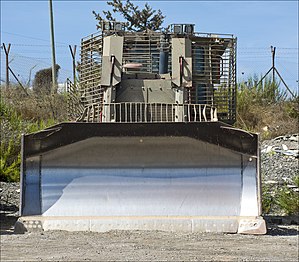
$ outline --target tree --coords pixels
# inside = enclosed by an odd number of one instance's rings
[[[49,94],[51,93],[52,85],[52,68],[45,68],[47,69],[38,70],[40,71],[36,72],[33,84],[33,91],[37,94],[41,95],[45,94]],[[55,66],[56,73],[56,77],[58,77],[58,72],[60,68],[60,67],[57,63]]]
[[[126,26],[128,30],[133,31],[143,31],[147,29],[155,31],[160,30],[165,18],[162,13],[160,9],[158,11],[151,8],[147,2],[142,10],[136,5],[135,5],[129,0],[125,1],[119,0],[113,0],[111,1],[107,1],[107,4],[113,8],[112,13],[108,10],[109,11],[102,11],[104,16],[104,17],[94,11],[93,13],[97,21],[98,19],[97,29],[102,29],[101,27],[102,21],[116,21],[113,15],[117,13],[121,15],[126,21]]]

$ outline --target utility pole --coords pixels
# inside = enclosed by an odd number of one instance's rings
[[[71,45],[69,45],[69,47],[71,54],[72,58],[73,70],[73,82],[76,89],[76,66],[75,62],[76,50],[77,46],[75,44],[73,49]]]
[[[57,93],[57,87],[56,66],[55,49],[54,33],[54,29],[53,14],[52,0],[49,0],[49,4],[50,20],[50,28],[51,38],[52,56],[52,93],[55,94]]]
[[[6,57],[6,90],[10,89],[9,88],[9,54],[11,45],[9,42],[7,49],[6,47],[4,43],[3,42],[3,47]]]

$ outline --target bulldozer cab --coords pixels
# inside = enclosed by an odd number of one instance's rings
[[[102,31],[82,39],[79,83],[75,85],[68,80],[68,113],[70,122],[63,123],[33,134],[24,135],[22,143],[21,217],[19,221],[27,228],[42,228],[46,230],[78,230],[102,232],[114,229],[127,230],[161,230],[195,232],[231,232],[265,234],[265,221],[260,217],[261,211],[258,136],[232,127],[236,117],[236,39],[231,35],[196,33],[194,24],[173,24],[162,32],[145,31],[141,32],[126,31],[124,25],[118,22],[103,22]]]

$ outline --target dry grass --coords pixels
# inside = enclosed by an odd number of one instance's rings
[[[22,133],[30,133],[38,131],[59,122],[66,120],[66,100],[64,95],[58,94],[53,96],[51,95],[36,95],[31,90],[27,90],[28,95],[26,95],[24,91],[16,86],[12,86],[8,91],[1,87],[0,118],[1,122],[1,141],[0,176],[0,181],[18,181],[19,177],[20,158],[21,136]]]
[[[54,119],[59,122],[65,121],[67,117],[66,96],[62,94],[50,95],[38,95],[30,90],[26,90],[29,96],[24,93],[18,86],[12,86],[9,90],[5,90],[1,85],[1,99],[6,105],[10,106],[21,116],[23,120],[28,121],[39,121],[43,120]]]
[[[298,126],[299,108],[298,104],[299,100],[298,96],[292,99],[287,98],[287,93],[283,91],[279,88],[279,83],[273,82],[268,79],[263,83],[256,85],[259,79],[251,78],[245,83],[240,83],[237,95],[237,121],[236,126],[243,129],[254,132],[257,132],[261,134],[262,139],[268,139],[276,136],[294,133],[298,133]]]
[[[285,101],[274,104],[266,105],[267,106],[254,104],[248,107],[246,111],[242,111],[237,113],[237,121],[236,126],[251,131],[256,132],[261,134],[261,139],[269,139],[281,135],[296,133],[298,133],[298,104],[296,110],[296,103],[291,101]],[[292,112],[297,112],[297,116]]]

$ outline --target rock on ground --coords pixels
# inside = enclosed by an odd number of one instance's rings
[[[298,171],[298,155],[299,157],[298,148],[299,150],[298,141],[298,133],[293,135],[281,136],[270,140],[266,140],[262,142],[261,147],[261,167],[262,177],[263,181],[272,181],[277,183],[282,184],[286,183],[292,185],[294,177],[299,174]]]

